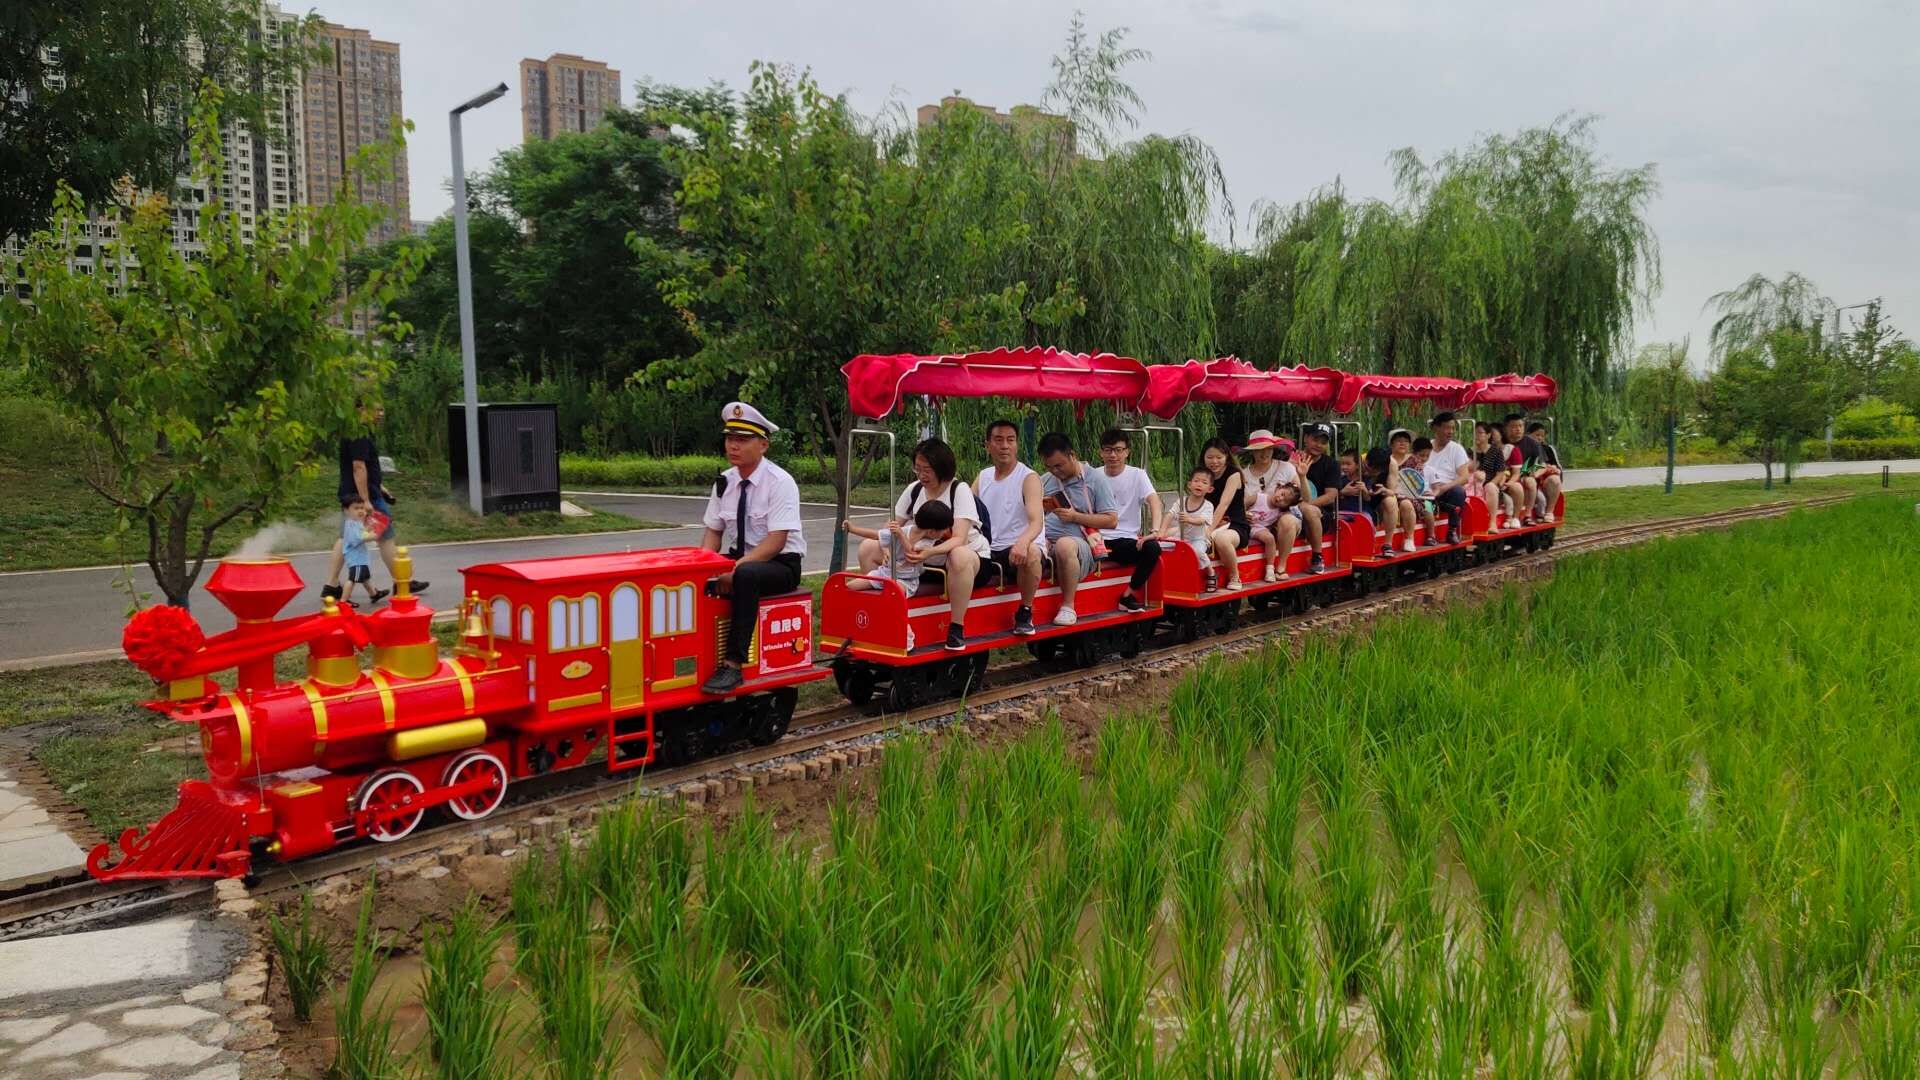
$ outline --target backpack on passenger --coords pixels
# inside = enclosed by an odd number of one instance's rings
[[[992,533],[990,515],[987,506],[977,498],[973,498],[975,509],[979,519],[979,532],[991,547]],[[922,484],[916,480],[907,490],[907,501],[906,517],[911,520],[916,509],[922,492]],[[972,498],[971,489],[962,481],[955,479],[951,484],[948,502],[950,506],[955,501],[951,487],[966,488]]]

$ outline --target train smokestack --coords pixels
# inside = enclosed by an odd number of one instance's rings
[[[304,588],[304,582],[285,558],[255,560],[227,559],[221,561],[207,583],[207,591],[232,613],[241,627],[271,621],[288,602]],[[236,685],[242,689],[265,689],[275,683],[274,656],[270,655],[241,664]]]

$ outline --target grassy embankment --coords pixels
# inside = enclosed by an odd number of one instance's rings
[[[1107,720],[1086,776],[1053,724],[1010,746],[900,744],[885,757],[871,811],[843,806],[825,836],[784,830],[752,805],[722,833],[651,808],[604,816],[586,849],[559,848],[519,863],[498,926],[477,906],[428,930],[425,962],[386,982],[408,1017],[399,1034],[414,1052],[514,1067],[546,1059],[571,1075],[647,1066],[675,1075],[912,1073],[933,1062],[996,1075],[1054,1076],[1065,1065],[1106,1075],[1573,1075],[1909,1075],[1920,1056],[1920,845],[1904,810],[1920,799],[1919,592],[1886,588],[1920,559],[1920,531],[1905,504],[1876,500],[1573,561],[1535,592],[1513,590],[1473,610],[1392,618],[1356,636],[1209,666],[1182,681],[1165,706]],[[346,1050],[368,1055],[374,1026],[351,1004],[332,1019]],[[501,995],[448,994],[490,968]]]
[[[17,399],[0,399],[0,537],[0,572],[115,564],[123,555],[107,541],[114,523],[114,508],[87,484],[84,435],[51,416],[43,405]],[[387,485],[398,499],[396,514],[405,543],[419,543],[567,533],[588,533],[650,527],[656,524],[596,510],[582,519],[551,513],[475,516],[449,492],[443,467],[402,465],[402,471],[387,478]],[[330,454],[318,462],[315,473],[292,480],[296,496],[282,520],[291,526],[277,545],[284,550],[316,550],[330,546],[338,533],[337,470]],[[261,529],[262,524],[236,519],[217,532],[211,554],[226,554]],[[138,565],[145,560],[145,533],[142,527],[124,558]]]

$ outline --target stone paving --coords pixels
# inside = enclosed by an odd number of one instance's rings
[[[268,1009],[261,1001],[265,964],[255,971],[247,961],[229,975],[229,968],[248,940],[244,920],[180,916],[129,927],[0,944],[0,1080],[84,1080],[170,1080],[250,1077],[278,1071],[261,1051],[275,1041]]]
[[[4,763],[0,763],[0,889],[29,884],[60,876],[69,876],[85,864],[85,851],[60,826],[8,770]]]

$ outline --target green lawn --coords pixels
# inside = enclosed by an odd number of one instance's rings
[[[0,401],[0,538],[0,572],[120,563],[123,556],[108,540],[114,521],[113,507],[87,485],[84,438],[52,421],[41,406],[15,399]],[[402,462],[400,471],[385,481],[398,500],[396,511],[402,543],[451,541],[565,533],[588,533],[659,526],[601,510],[579,519],[552,513],[476,517],[449,493],[443,466],[417,467]],[[283,525],[273,546],[280,551],[317,550],[331,545],[339,530],[336,469],[330,456],[311,475],[295,478],[293,506],[275,523]],[[210,556],[226,555],[265,524],[236,520],[218,532]],[[124,558],[138,565],[146,559],[144,530],[139,530]]]
[[[1765,490],[1761,480],[1679,485],[1668,495],[1657,485],[1575,491],[1567,494],[1568,533],[1638,521],[1702,514],[1770,502],[1797,502],[1839,494],[1881,494],[1880,476],[1873,474],[1829,477],[1806,477],[1786,486],[1777,476],[1772,490]],[[1887,493],[1912,498],[1920,495],[1920,474],[1892,474]]]

